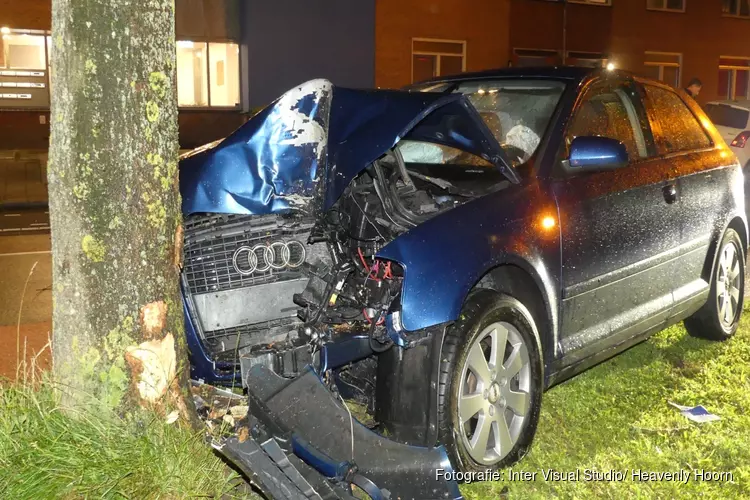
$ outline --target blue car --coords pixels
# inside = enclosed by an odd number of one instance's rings
[[[185,225],[185,259],[182,282],[193,377],[213,383],[243,383],[261,435],[286,442],[285,451],[327,478],[367,486],[366,492],[412,498],[460,498],[450,473],[502,468],[522,458],[532,443],[544,390],[682,320],[690,335],[725,341],[734,335],[742,313],[747,235],[742,168],[699,106],[680,91],[619,71],[561,67],[540,69],[516,68],[435,80],[403,90],[353,90],[315,79],[290,90],[227,138],[185,155],[180,169]],[[345,401],[360,403],[372,417],[369,427],[351,420]],[[446,483],[435,482],[435,469],[446,470]]]

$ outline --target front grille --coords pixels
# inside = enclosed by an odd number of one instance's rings
[[[205,333],[205,339],[207,346],[214,355],[217,361],[238,362],[239,354],[244,351],[268,348],[279,343],[284,343],[295,340],[297,336],[297,331],[300,321],[292,317],[278,319],[250,325],[244,325]]]
[[[301,246],[295,244],[286,250],[278,242],[289,244],[292,240],[305,244],[313,225],[309,220],[277,216],[200,215],[186,218],[184,225],[185,236],[183,273],[190,293],[196,294],[241,288],[285,279],[295,279],[302,276],[296,253]],[[257,265],[257,261],[263,261],[265,254],[273,265]],[[254,259],[256,269],[248,268],[249,259]],[[237,254],[237,250],[243,247],[248,248]],[[249,255],[255,247],[255,256]],[[282,251],[286,253],[280,258]]]

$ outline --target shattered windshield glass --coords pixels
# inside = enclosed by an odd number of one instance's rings
[[[528,160],[536,150],[543,136],[564,89],[565,84],[557,81],[539,80],[506,79],[500,80],[466,82],[459,85],[454,92],[462,93],[468,97],[498,141],[514,166],[518,166]]]

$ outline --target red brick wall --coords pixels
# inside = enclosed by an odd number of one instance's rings
[[[49,133],[49,111],[6,111],[0,110],[0,150],[45,150],[48,148]],[[44,124],[40,123],[40,116],[44,117]]]
[[[563,50],[563,5],[559,3],[530,0],[512,0],[510,14],[510,48],[534,49]],[[567,5],[566,51],[607,53],[609,48],[612,13],[612,7],[576,4],[572,3]]]
[[[613,18],[612,51],[618,67],[636,72],[643,71],[644,51],[673,52],[682,53],[682,85],[686,85],[690,78],[699,77],[704,85],[699,98],[700,103],[717,98],[719,57],[723,55],[750,57],[750,20],[722,17],[720,1],[688,1],[685,14],[645,10],[645,2],[616,2],[612,8]]]
[[[0,0],[0,27],[6,26],[11,28],[22,29],[28,29],[51,30],[51,0]]]
[[[411,47],[412,38],[428,38],[467,41],[466,67],[469,72],[506,66],[509,56],[509,37],[508,26],[510,10],[510,0],[376,0],[375,57],[375,82],[378,87],[397,88],[411,83],[411,66],[412,62]]]

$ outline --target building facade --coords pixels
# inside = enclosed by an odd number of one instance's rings
[[[273,0],[176,0],[177,86],[181,147],[190,148],[226,135],[246,120],[250,113],[299,82],[323,76],[342,86],[395,88],[436,76],[515,65],[520,66],[569,64],[594,67],[612,65],[680,87],[696,76],[704,82],[701,101],[719,98],[750,98],[750,0]],[[49,58],[51,14],[50,0],[0,0],[0,149],[46,149],[49,133]]]
[[[254,110],[268,103],[280,93],[305,80],[325,77],[343,86],[372,87],[374,80],[375,0],[175,0],[176,27],[177,95],[179,110],[179,136],[181,148],[192,148],[225,136],[241,125]],[[51,0],[0,0],[0,150],[47,150],[49,136],[49,76],[51,40]]]

